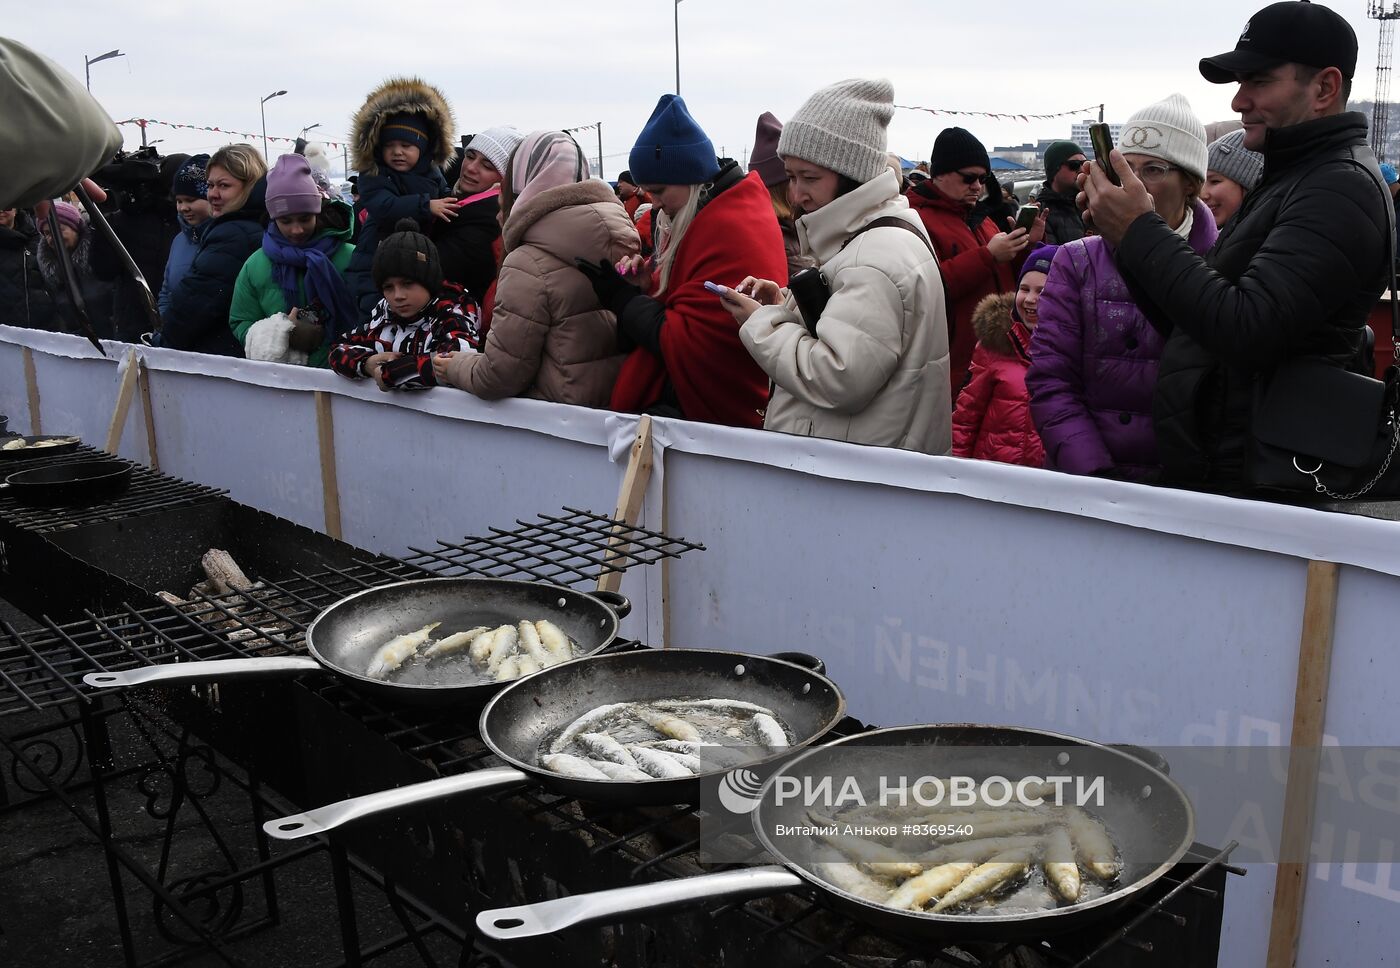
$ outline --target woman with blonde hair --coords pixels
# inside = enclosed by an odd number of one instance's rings
[[[613,390],[610,407],[621,412],[646,413],[756,429],[762,426],[769,380],[743,347],[736,322],[705,283],[735,287],[750,271],[787,283],[787,263],[781,234],[767,188],[757,173],[745,173],[733,159],[717,159],[712,143],[676,94],[662,96],[630,154],[631,175],[654,198],[657,246],[653,260],[634,256],[616,266],[605,260],[593,265],[581,259],[578,266],[590,279],[602,305],[615,313],[622,347],[630,350]]]
[[[152,342],[163,347],[228,356],[243,356],[243,349],[230,327],[230,310],[236,280],[246,260],[260,248],[264,231],[266,163],[250,144],[232,144],[218,150],[207,163],[207,197],[212,215],[186,274],[170,294],[168,312],[164,315],[162,330]]]

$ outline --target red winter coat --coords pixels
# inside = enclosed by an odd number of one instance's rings
[[[1014,293],[987,297],[978,304],[972,318],[972,324],[979,341],[972,356],[970,380],[960,393],[953,419],[953,455],[1035,467],[1044,465],[1044,449],[1032,419],[1025,377],[1030,361],[1029,353],[1030,333],[1020,321],[1013,318]]]
[[[966,222],[970,209],[944,195],[935,187],[927,185],[925,195],[919,188],[909,189],[907,199],[924,223],[936,252],[947,295],[947,315],[949,324],[950,382],[954,401],[966,381],[976,339],[972,326],[973,311],[986,296],[1016,291],[1016,266],[1012,263],[999,263],[992,256],[985,244],[1000,231],[988,217],[973,230]]]
[[[741,343],[738,324],[716,295],[703,288],[706,281],[734,287],[749,274],[787,285],[787,263],[783,240],[766,187],[756,173],[750,173],[702,207],[686,231],[674,260],[667,290],[655,297],[665,305],[665,319],[659,334],[664,362],[643,346],[633,350],[624,363],[612,393],[611,409],[624,412],[644,412],[661,398],[666,380],[670,380],[686,419],[761,429],[769,391],[769,380]]]

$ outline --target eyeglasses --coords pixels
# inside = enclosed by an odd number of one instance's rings
[[[971,174],[964,172],[954,172],[965,184],[970,186],[976,184],[981,183],[987,176],[983,174]]]
[[[1073,171],[1080,171],[1087,161],[1086,157],[1077,159],[1071,159],[1062,163],[1063,167],[1068,168]]]
[[[1135,175],[1145,183],[1159,182],[1167,176],[1170,172],[1182,170],[1178,166],[1152,163],[1139,166],[1130,165]]]

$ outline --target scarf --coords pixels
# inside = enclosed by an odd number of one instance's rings
[[[293,244],[285,239],[273,222],[268,226],[263,238],[262,251],[271,262],[273,280],[284,293],[287,312],[298,305],[298,285],[300,272],[305,272],[304,289],[309,304],[319,303],[329,315],[323,320],[327,341],[338,337],[355,328],[357,322],[354,304],[344,280],[329,258],[342,243],[331,234],[323,234],[302,245]]]
[[[1194,201],[1188,200],[1185,207],[1185,216],[1180,226],[1172,231],[1183,239],[1189,241],[1194,222]]]

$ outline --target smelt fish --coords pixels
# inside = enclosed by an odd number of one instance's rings
[[[543,644],[535,625],[528,621],[521,621],[517,627],[520,649],[522,653],[529,656],[540,666],[546,665],[552,654]]]
[[[499,626],[477,636],[469,645],[469,655],[472,662],[479,667],[485,667],[498,633],[506,626]]]
[[[1074,902],[1078,901],[1082,890],[1082,883],[1078,867],[1075,861],[1074,849],[1068,830],[1063,827],[1056,827],[1050,833],[1047,839],[1043,864],[1047,879],[1054,891],[1067,901]]]
[[[604,780],[610,779],[607,775],[584,759],[569,754],[559,753],[553,753],[542,757],[541,762],[546,768],[562,776],[577,779]]]
[[[502,626],[493,633],[493,639],[490,652],[487,657],[486,670],[493,676],[497,674],[503,662],[515,652],[518,641],[518,632],[514,626]]]
[[[903,882],[886,902],[889,906],[900,909],[921,910],[929,901],[941,898],[968,877],[979,866],[974,862],[954,862],[932,868]]]
[[[1037,836],[1022,836],[1020,837],[999,837],[960,841],[943,846],[919,856],[918,860],[926,867],[932,867],[947,863],[968,861],[982,863],[1003,852],[1036,847],[1042,840]]]
[[[604,760],[587,760],[588,764],[607,775],[610,779],[624,781],[648,781],[654,778],[638,768]]]
[[[651,776],[658,778],[680,778],[693,776],[691,772],[673,758],[673,755],[638,745],[627,747],[632,754],[638,767]]]
[[[669,740],[652,741],[642,744],[665,752],[680,753],[696,756],[704,755],[700,751],[710,749],[719,748],[721,744],[702,740],[690,741],[667,739]]]
[[[540,671],[541,666],[535,659],[528,655],[517,653],[515,657],[517,665],[517,669],[518,677],[522,678]]]
[[[678,717],[641,706],[637,706],[636,715],[644,722],[665,735],[674,739],[688,741],[698,741],[702,739],[701,734],[692,724]]]
[[[857,897],[877,903],[885,903],[894,890],[893,883],[886,879],[874,877],[859,869],[854,863],[818,863],[813,865],[813,870],[821,877],[838,888]]]
[[[580,733],[591,730],[593,726],[620,710],[630,707],[632,703],[622,702],[599,706],[579,717],[564,730],[551,744],[551,752],[558,753],[571,743]]]
[[[695,700],[667,700],[659,701],[654,704],[657,708],[675,710],[682,710],[686,708],[699,708],[723,710],[732,710],[737,712],[758,713],[773,715],[773,710],[754,703],[738,700],[714,698]]]
[[[766,713],[758,713],[753,716],[752,721],[763,744],[771,749],[788,747],[789,743],[786,733],[773,716]]]
[[[558,626],[547,620],[536,621],[535,626],[542,644],[547,651],[557,656],[560,661],[572,658],[572,646],[568,637]]]
[[[450,655],[469,647],[476,638],[488,631],[488,627],[477,627],[466,631],[454,633],[436,641],[423,652],[424,657],[430,659]]]
[[[875,874],[894,877],[909,877],[919,874],[923,869],[921,865],[910,861],[892,848],[855,835],[817,833],[818,839],[836,849],[850,859],[859,863]],[[817,828],[827,828],[841,825],[837,821],[809,811],[808,817]]]
[[[584,732],[577,737],[579,745],[595,758],[637,768],[637,762],[631,752],[609,734],[595,732]]]
[[[1112,881],[1119,875],[1121,868],[1116,849],[1103,824],[1078,806],[1066,809],[1064,816],[1077,851],[1078,860],[1103,881]]]
[[[519,661],[522,657],[518,655],[509,655],[497,667],[495,674],[495,681],[504,682],[514,680],[520,676]]]
[[[434,622],[413,632],[401,635],[391,640],[379,649],[367,668],[366,673],[370,677],[382,679],[398,668],[428,640],[432,631],[442,623]]]
[[[977,898],[994,891],[1025,873],[1035,854],[1035,849],[1025,849],[1017,851],[1009,851],[998,855],[977,867],[937,902],[931,910],[936,913]]]

